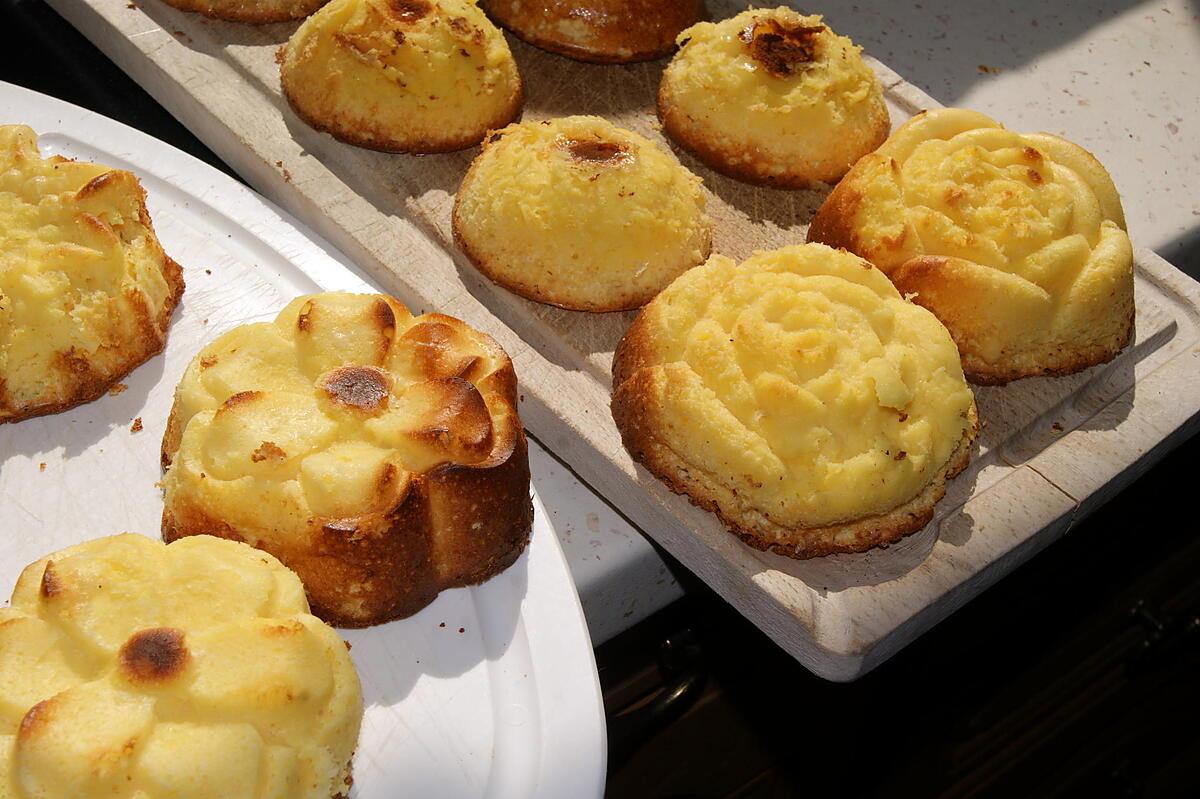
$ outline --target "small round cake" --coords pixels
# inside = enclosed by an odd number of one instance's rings
[[[525,41],[539,48],[585,62],[604,63],[626,63],[650,60],[665,56],[674,50],[676,37],[682,30],[705,18],[704,0],[550,0],[543,2],[524,0],[483,0],[480,5],[500,24]]]
[[[433,153],[459,150],[480,143],[488,130],[504,126],[519,115],[523,97],[520,77],[504,36],[470,0],[333,0],[303,23],[287,43],[281,59],[281,89],[298,116],[312,126],[348,143],[379,150],[412,153]]]
[[[329,0],[163,0],[169,5],[181,10],[199,13],[208,17],[227,21],[260,24],[302,19],[309,16]]]
[[[514,124],[492,134],[471,166],[457,193],[452,219],[455,240],[471,261],[492,280],[527,298],[575,310],[612,311],[641,307],[682,272],[703,262],[710,250],[712,225],[706,214],[701,181],[648,139],[593,116],[576,116],[552,120]]]
[[[338,626],[365,626],[413,614],[446,588],[482,582],[513,564],[526,545],[532,522],[527,444],[517,412],[516,378],[510,359],[495,342],[456,319],[433,313],[414,317],[396,300],[386,296],[331,293],[297,298],[271,322],[238,326],[204,347],[189,366],[178,386],[162,449],[165,472],[164,540],[203,533],[243,541],[270,552],[299,574],[317,616]]]
[[[717,23],[699,23],[680,34],[681,49],[665,70],[658,95],[658,113],[666,134],[714,170],[744,181],[790,190],[838,181],[857,160],[886,140],[890,122],[878,80],[859,54],[862,49],[830,29],[819,16],[806,16],[785,7],[773,9],[752,9]]]
[[[0,353],[0,423],[59,412],[95,399],[164,347],[170,319],[185,287],[179,266],[166,255],[154,233],[141,186],[134,174],[92,163],[40,156],[35,132],[22,125],[0,126]]]
[[[614,362],[613,415],[629,453],[674,490],[718,515],[730,530],[755,547],[800,559],[885,545],[926,525],[945,490],[945,481],[965,468],[976,427],[975,405],[950,335],[930,312],[905,300],[881,272],[854,255],[810,243],[757,254],[740,264],[718,255],[680,277],[642,310],[618,346]]]
[[[299,579],[271,556],[235,542],[200,536],[166,546],[141,535],[125,534],[90,541],[59,551],[24,568],[8,607],[0,609],[0,796],[13,799],[60,797],[72,799],[214,797],[233,799],[330,799],[349,795],[350,765],[363,712],[360,684],[345,644],[333,630],[310,614]]]
[[[947,326],[959,347],[966,373],[976,383],[997,384],[1028,376],[1066,374],[1112,359],[1131,340],[1134,318],[1132,251],[1117,190],[1103,166],[1083,148],[1050,134],[1015,134],[982,114],[958,108],[924,112],[901,126],[877,152],[862,159],[824,202],[810,227],[808,238],[859,253],[886,273],[899,290],[933,312]]]

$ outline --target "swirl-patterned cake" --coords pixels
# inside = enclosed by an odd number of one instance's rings
[[[495,342],[456,319],[436,314],[413,317],[397,300],[386,296],[331,293],[297,298],[272,321],[236,327],[204,348],[190,364],[179,385],[163,444],[165,472],[164,540],[203,533],[244,541],[272,553],[301,576],[316,616],[340,626],[363,626],[413,614],[446,588],[481,582],[508,567],[524,549],[532,522],[527,444],[517,412],[516,379],[510,359]]]
[[[523,97],[520,77],[504,36],[470,0],[333,0],[303,23],[287,43],[281,59],[281,89],[298,116],[312,126],[348,143],[385,151],[425,153],[454,151],[478,144],[489,129],[502,127],[519,115]]]
[[[542,49],[583,61],[599,63],[626,63],[649,60],[664,56],[674,50],[676,37],[681,31],[705,17],[704,0],[543,0],[537,3],[526,0],[482,0],[481,5],[497,22],[525,41]]]
[[[351,756],[356,745],[362,712],[360,685],[345,644],[334,631],[311,615],[299,580],[273,557],[234,542],[199,536],[166,546],[143,536],[128,534],[92,540],[44,557],[22,571],[9,607],[0,609],[0,796],[10,799],[169,799],[211,797],[234,799],[329,799],[349,794]]]
[[[36,133],[24,125],[0,126],[0,323],[0,423],[58,412],[95,399],[164,346],[170,319],[184,289],[180,267],[165,254],[153,230],[141,187],[135,175],[98,164],[39,155]]]
[[[965,372],[977,383],[1002,383],[1026,376],[1070,373],[1112,359],[1131,339],[1134,316],[1132,253],[1119,196],[1105,168],[1085,149],[1050,134],[1015,134],[982,114],[958,108],[921,113],[899,128],[877,152],[863,158],[827,198],[809,229],[808,239],[842,247],[868,259],[890,277],[898,289],[932,311],[947,326],[961,351]]]
[[[199,13],[205,16],[228,21],[261,24],[291,20],[304,19],[330,0],[163,0],[169,5],[182,10]]]
[[[717,23],[700,23],[679,34],[681,48],[664,73],[658,96],[658,114],[668,135],[715,170],[742,180],[784,188],[802,188],[839,179],[861,157],[886,139],[890,120],[877,79],[860,54],[861,48],[831,30],[819,16],[806,16],[785,7],[773,9],[752,9]]]
[[[494,133],[472,165],[457,194],[453,214],[455,240],[475,265],[492,279],[524,297],[576,310],[611,311],[640,307],[682,272],[703,262],[711,248],[711,222],[705,214],[705,200],[700,180],[648,139],[593,116],[576,116],[540,122],[517,123]]]
[[[862,550],[887,543],[926,525],[945,490],[945,481],[965,467],[976,426],[975,406],[950,335],[930,312],[905,300],[881,272],[854,255],[811,244],[758,253],[740,264],[720,255],[684,274],[643,309],[619,345],[614,362],[613,416],[630,453],[673,489],[719,515],[729,529],[754,547],[798,558]]]

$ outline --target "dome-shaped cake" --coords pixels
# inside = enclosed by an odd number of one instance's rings
[[[360,685],[345,644],[333,630],[310,614],[299,579],[272,557],[238,543],[203,536],[166,545],[139,535],[127,534],[92,540],[49,555],[27,567],[17,582],[10,607],[0,609],[0,795],[9,799],[63,799],[217,797],[225,799],[331,799],[349,794],[351,756],[356,744],[362,712]]]
[[[483,0],[481,6],[500,24],[528,43],[545,50],[583,61],[601,63],[627,63],[654,59],[669,54],[675,47],[676,35],[705,17],[704,0],[544,0],[540,2],[525,0]]]
[[[229,331],[201,350],[180,380],[163,445],[165,476],[164,539],[205,533],[244,541],[272,553],[301,576],[316,615],[339,626],[363,626],[413,614],[446,588],[481,582],[505,569],[524,551],[532,521],[527,445],[517,411],[516,379],[510,359],[494,341],[458,320],[435,313],[414,317],[396,300],[386,296],[331,293],[297,298],[271,322],[244,325]]]
[[[576,310],[611,311],[640,307],[682,272],[703,262],[711,248],[711,222],[704,212],[705,199],[700,180],[648,139],[594,116],[576,116],[539,122],[516,123],[494,133],[473,163],[457,193],[453,214],[455,240],[477,267],[496,282],[528,298]]]
[[[965,467],[976,426],[975,406],[950,335],[930,312],[903,299],[883,274],[858,257],[820,245],[799,245],[756,254],[740,264],[719,255],[679,278],[642,310],[617,348],[614,364],[613,415],[628,450],[655,475],[702,507],[716,512],[730,529],[754,547],[798,558],[862,550],[890,542],[927,524],[947,480]]]
[[[454,151],[480,143],[488,130],[504,126],[519,115],[523,97],[520,77],[504,36],[470,0],[334,0],[304,22],[287,43],[281,63],[282,90],[294,110],[307,123],[348,143],[385,151],[427,153]]]
[[[154,233],[139,182],[132,173],[92,163],[39,155],[36,133],[24,125],[0,126],[0,317],[0,423],[59,412],[95,399],[164,347],[170,319],[184,289],[180,267],[165,254]]]
[[[229,21],[256,24],[272,23],[306,18],[329,0],[164,0],[167,4],[184,11],[196,12],[208,17]]]
[[[937,315],[955,337],[968,377],[980,383],[1003,383],[1020,377],[1069,373],[1112,359],[1131,340],[1134,317],[1132,250],[1118,193],[1105,168],[1085,149],[1050,134],[1015,134],[982,114],[959,108],[924,112],[900,127],[877,152],[863,158],[827,198],[809,229],[809,239],[845,248],[873,261],[904,292]]]
[[[819,16],[806,16],[783,6],[773,9],[752,9],[717,23],[699,23],[680,34],[681,48],[664,73],[658,96],[659,114],[665,133],[712,168],[737,179],[782,188],[803,188],[836,181],[863,155],[885,141],[890,120],[877,79],[851,40],[832,31]]]

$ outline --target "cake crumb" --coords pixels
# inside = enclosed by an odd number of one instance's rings
[[[122,393],[129,388],[126,384],[118,382],[109,388],[108,393],[109,396],[116,396]]]
[[[133,421],[130,428],[130,433],[136,433],[142,431],[143,427],[142,417],[136,417]]]
[[[40,462],[38,468],[40,473],[41,472],[45,472],[47,465],[45,462]]]

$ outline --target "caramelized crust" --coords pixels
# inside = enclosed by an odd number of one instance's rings
[[[481,582],[505,569],[523,552],[532,523],[527,445],[517,413],[516,377],[510,360],[492,340],[452,318],[436,314],[413,317],[397,300],[379,295],[322,294],[297,299],[272,323],[243,326],[224,335],[197,355],[180,384],[162,447],[165,477],[164,540],[199,534],[245,541],[272,553],[301,576],[316,615],[340,626],[365,626],[413,614],[446,588]]]
[[[546,2],[529,2],[525,0],[482,0],[481,7],[501,25],[523,40],[539,48],[581,61],[599,63],[628,63],[656,59],[674,51],[677,34],[706,17],[703,0],[552,0]]]

